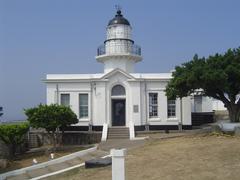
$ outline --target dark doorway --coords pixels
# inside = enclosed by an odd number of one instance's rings
[[[125,126],[125,99],[113,99],[112,102],[112,126]]]

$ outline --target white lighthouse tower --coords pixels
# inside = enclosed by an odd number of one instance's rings
[[[98,62],[100,62],[104,64],[104,73],[107,73],[117,68],[119,68],[129,73],[133,73],[134,71],[134,67],[135,63],[142,60],[141,54],[141,50],[140,46],[135,45],[133,40],[131,38],[131,33],[132,29],[130,24],[128,20],[124,18],[122,14],[120,9],[118,9],[116,14],[114,18],[109,21],[107,28],[107,39],[103,42],[105,43],[98,48],[98,49],[96,58]]]

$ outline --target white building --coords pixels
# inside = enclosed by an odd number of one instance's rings
[[[109,21],[107,28],[107,37],[103,45],[98,48],[96,60],[104,65],[104,72],[97,74],[48,74],[45,81],[47,86],[47,104],[56,103],[69,105],[79,118],[79,123],[73,126],[79,129],[88,129],[89,125],[96,130],[102,130],[103,125],[105,130],[109,127],[116,126],[121,126],[130,127],[130,137],[133,130],[144,130],[146,125],[151,129],[177,129],[179,124],[183,124],[183,128],[187,128],[191,127],[191,101],[190,97],[183,98],[181,103],[179,99],[175,100],[168,100],[164,91],[167,84],[171,77],[171,73],[160,73],[156,74],[142,73],[135,73],[134,68],[135,64],[142,60],[141,52],[141,48],[135,44],[131,37],[132,33],[132,28],[128,20],[123,17],[119,9],[114,18]]]

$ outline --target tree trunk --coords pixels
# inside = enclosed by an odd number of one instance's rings
[[[56,150],[56,134],[53,130],[51,135],[52,135],[53,151],[55,152]]]
[[[57,140],[57,136],[55,132],[53,132],[53,149],[54,153],[56,150]]]
[[[8,145],[9,151],[9,153],[10,159],[14,159],[16,154],[16,145],[14,144],[10,144]]]
[[[62,128],[61,135],[61,142],[60,142],[62,146],[63,144],[63,140],[64,136],[63,138],[64,134],[64,131],[65,133],[64,128]]]
[[[231,105],[227,107],[229,114],[230,122],[240,122],[240,106],[239,106],[235,104],[231,104]]]

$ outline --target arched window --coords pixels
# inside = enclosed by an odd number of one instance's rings
[[[125,88],[121,85],[115,85],[112,89],[112,96],[125,96],[126,92],[125,94]]]

